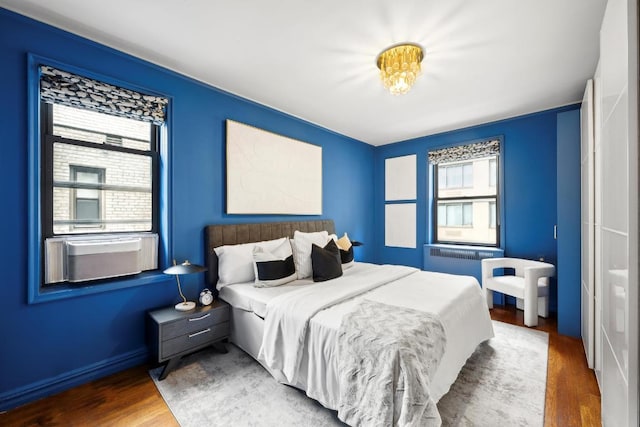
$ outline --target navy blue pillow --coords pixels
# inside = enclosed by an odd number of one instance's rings
[[[336,278],[342,276],[342,265],[340,251],[333,239],[330,239],[328,243],[322,248],[314,244],[312,246],[311,258],[312,262],[313,278],[313,282],[320,282]]]
[[[341,249],[340,250],[341,264],[346,264],[352,262],[354,259],[353,246],[350,246],[349,250],[346,251]]]
[[[264,282],[277,281],[289,277],[293,274],[295,274],[295,267],[292,254],[290,256],[283,260],[260,261],[256,261],[257,279]]]

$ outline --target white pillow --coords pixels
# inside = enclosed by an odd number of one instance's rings
[[[296,230],[294,233],[294,237],[291,243],[296,270],[298,279],[304,279],[312,276],[312,267],[311,256],[312,244],[315,244],[321,247],[325,246],[328,240],[328,232],[326,231],[306,233]]]
[[[253,252],[255,282],[254,287],[270,287],[282,285],[290,282],[296,279],[297,275],[293,259],[291,246],[288,239],[279,246],[270,251],[258,246],[254,247]]]
[[[252,243],[233,245],[225,245],[214,249],[218,257],[218,278],[217,289],[219,290],[223,287],[230,284],[252,282],[255,280],[253,260],[253,251],[254,247],[258,246],[270,251],[288,240],[285,236],[283,238],[267,241]]]

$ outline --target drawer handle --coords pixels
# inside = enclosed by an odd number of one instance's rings
[[[201,320],[206,318],[210,316],[211,313],[208,313],[200,317],[196,318],[188,318],[189,322]]]
[[[192,334],[187,335],[190,337],[188,338],[190,338],[203,334],[210,332],[212,330],[209,328],[206,329]]]

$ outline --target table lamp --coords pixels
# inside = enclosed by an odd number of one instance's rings
[[[174,265],[164,270],[163,273],[175,275],[180,295],[183,301],[175,305],[175,309],[181,311],[187,311],[195,308],[196,302],[188,301],[182,292],[180,282],[179,275],[186,274],[190,274],[203,272],[207,270],[207,268],[196,264],[192,264],[187,260],[180,264],[176,264],[176,260],[173,260]]]

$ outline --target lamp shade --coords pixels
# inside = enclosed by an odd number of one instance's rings
[[[180,264],[176,264],[174,259],[174,265],[164,270],[163,273],[173,275],[175,275],[179,293],[183,301],[175,305],[176,310],[183,311],[187,311],[195,308],[195,303],[187,300],[182,291],[179,276],[185,274],[199,273],[207,270],[207,268],[196,264],[192,264],[187,260]]]
[[[207,271],[207,268],[196,264],[192,264],[187,260],[182,263],[177,265],[172,266],[164,270],[163,273],[168,274],[176,275],[198,273]]]

